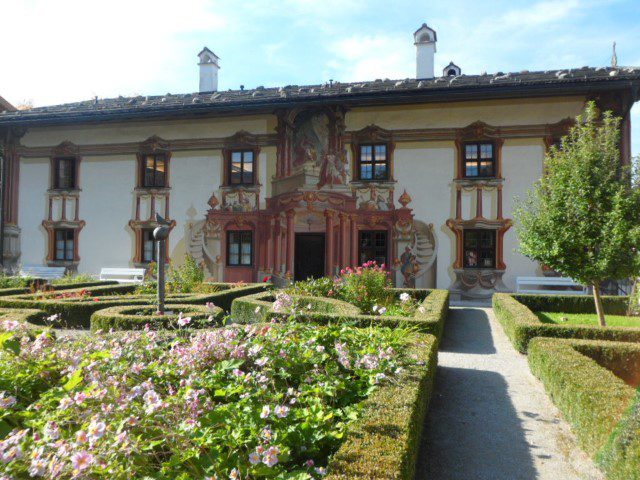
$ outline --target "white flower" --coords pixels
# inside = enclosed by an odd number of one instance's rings
[[[106,424],[100,421],[96,422],[95,420],[90,423],[88,430],[88,434],[90,439],[94,441],[100,438],[104,435],[106,428]]]
[[[374,313],[377,312],[378,308],[379,308],[378,305],[374,305],[372,308],[372,310]]]
[[[75,472],[79,472],[86,469],[90,467],[94,460],[92,455],[84,451],[80,451],[82,452],[78,452],[71,456],[71,461]]]
[[[255,308],[254,312],[256,315],[260,313],[260,306],[259,306]]]
[[[14,320],[5,320],[2,325],[3,329],[7,331],[13,331],[17,329],[19,325],[19,322]]]
[[[230,472],[229,479],[232,480],[237,480],[240,478],[240,474],[238,470],[235,468]]]
[[[427,311],[426,310],[425,307],[421,305],[421,306],[418,307],[418,311],[423,314]]]
[[[266,418],[270,415],[271,411],[270,407],[268,405],[264,405],[266,406],[263,406],[262,413],[261,411],[260,417],[264,419],[265,418]]]
[[[406,292],[404,292],[400,294],[400,298],[401,302],[405,303],[406,302],[410,300],[410,295]]]
[[[16,404],[17,402],[16,398],[12,396],[7,396],[5,397],[6,392],[1,392],[0,395],[0,409],[5,409],[10,408]]]
[[[180,312],[177,321],[178,325],[182,327],[188,325],[191,321],[191,317],[184,317],[182,316],[182,312]]]
[[[257,452],[253,452],[249,454],[249,461],[252,465],[256,465],[257,464],[261,461],[260,456]]]
[[[156,410],[162,406],[162,402],[160,396],[153,390],[149,390],[144,394],[143,399],[146,404],[145,410],[147,414],[153,413]]]
[[[287,417],[289,411],[289,407],[285,406],[280,406],[280,405],[275,407],[274,411],[275,415],[279,418],[283,418]]]
[[[384,307],[380,307],[378,310],[378,314],[380,315],[384,315],[386,313],[387,309]]]

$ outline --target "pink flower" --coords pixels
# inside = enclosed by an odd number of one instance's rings
[[[81,405],[86,400],[87,396],[82,392],[77,392],[74,397],[74,401],[77,405]]]
[[[249,461],[252,465],[256,465],[257,464],[261,461],[260,456],[257,452],[253,452],[249,454]]]
[[[270,415],[271,411],[270,407],[268,405],[264,405],[266,406],[263,406],[262,413],[261,411],[260,417],[264,419],[265,418],[266,418]]]
[[[88,430],[88,435],[90,440],[94,441],[100,438],[104,435],[106,429],[106,425],[103,421],[96,422],[95,420],[90,423]]]
[[[7,331],[13,331],[17,329],[20,323],[14,320],[5,320],[2,325],[3,329]]]
[[[6,392],[1,392],[0,395],[0,409],[6,409],[10,408],[16,404],[17,402],[16,398],[12,396],[7,396],[5,397]]]
[[[147,414],[153,413],[154,411],[158,409],[162,406],[162,402],[160,396],[153,390],[149,390],[144,394],[143,399],[146,405],[145,410]]]
[[[239,471],[235,468],[230,472],[229,479],[232,480],[238,480],[240,477]]]
[[[48,438],[52,440],[56,440],[59,438],[60,434],[59,428],[57,424],[54,422],[47,422],[47,423],[44,428],[44,433]]]
[[[285,406],[281,406],[279,405],[275,407],[274,412],[277,418],[286,418],[289,412],[289,407]]]
[[[178,325],[182,327],[188,325],[191,321],[191,317],[184,317],[182,316],[182,312],[180,312],[177,321]]]
[[[71,456],[71,461],[74,471],[76,474],[90,467],[94,460],[94,456],[85,451],[81,451],[76,453]]]
[[[264,454],[262,459],[263,463],[269,467],[272,467],[278,463],[278,457],[279,449],[276,447],[270,447]]]
[[[85,443],[89,440],[88,439],[86,432],[83,430],[78,430],[80,431],[76,432],[76,442],[82,444],[80,443]]]

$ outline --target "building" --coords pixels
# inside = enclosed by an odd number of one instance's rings
[[[0,114],[0,138],[4,139],[7,186],[4,199],[6,230],[16,235],[6,256],[16,263],[62,265],[80,272],[96,273],[104,266],[144,265],[156,258],[152,235],[157,212],[171,223],[167,255],[178,263],[189,253],[203,266],[208,277],[226,281],[254,281],[270,275],[277,281],[336,273],[340,268],[373,259],[390,267],[396,285],[448,288],[464,297],[479,297],[514,288],[515,276],[541,274],[541,267],[519,254],[511,217],[514,196],[521,196],[542,173],[545,150],[563,135],[589,99],[595,100],[601,109],[611,109],[623,119],[621,150],[623,162],[630,162],[630,109],[640,93],[640,68],[582,68],[554,71],[466,75],[452,62],[435,75],[436,32],[424,24],[415,32],[416,78],[233,90],[217,91],[219,58],[207,48],[199,53],[200,92],[190,94],[101,99]]]

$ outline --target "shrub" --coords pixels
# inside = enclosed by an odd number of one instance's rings
[[[360,308],[363,313],[367,314],[374,313],[373,308],[376,305],[383,305],[389,302],[389,294],[388,290],[391,286],[388,276],[388,272],[384,269],[384,265],[379,266],[373,261],[364,263],[361,267],[353,269],[349,268],[341,270],[340,285],[340,298]]]
[[[52,280],[51,283],[53,285],[65,285],[88,284],[95,283],[97,280],[88,274],[77,274],[75,275],[71,274],[67,274],[61,278]]]
[[[341,326],[318,328],[310,325],[290,324],[277,326],[263,325],[194,331],[191,335],[170,336],[152,332],[130,332],[126,335],[94,335],[45,347],[44,352],[72,365],[67,375],[26,410],[9,409],[26,430],[10,432],[0,445],[0,449],[19,448],[23,455],[6,455],[2,473],[22,479],[36,471],[43,477],[70,478],[86,477],[115,479],[142,478],[202,478],[208,476],[223,478],[318,478],[331,454],[338,449],[346,436],[355,456],[379,458],[390,468],[398,468],[400,472],[385,472],[391,478],[408,478],[425,408],[435,366],[435,339],[415,336],[405,329],[354,329]],[[393,389],[371,403],[361,403],[386,387]],[[370,420],[383,405],[389,412],[373,425]],[[372,448],[356,444],[362,434],[370,435]],[[351,424],[360,429],[349,435]],[[337,475],[343,466],[335,464]]]
[[[540,311],[574,313],[595,313],[595,309],[593,298],[586,295],[546,295],[524,294],[511,294],[515,299],[535,312]],[[616,315],[626,315],[628,304],[628,297],[620,296],[603,296],[601,298],[605,314]]]
[[[171,304],[166,306],[166,311],[171,311],[173,314],[158,315],[155,307],[143,306],[118,306],[99,310],[92,314],[90,321],[92,331],[103,330],[133,330],[142,329],[148,326],[151,329],[171,329],[212,327],[220,324],[224,312],[220,308],[213,305],[201,305]]]
[[[321,324],[343,323],[348,325],[363,326],[383,326],[387,327],[404,326],[411,326],[422,332],[432,334],[439,339],[442,333],[444,322],[448,314],[449,298],[449,292],[445,290],[430,290],[388,289],[387,296],[393,296],[405,292],[410,292],[420,303],[412,316],[369,315],[361,314],[355,306],[336,299],[295,296],[291,297],[297,301],[296,313],[289,319],[299,322],[311,322]],[[275,298],[272,292],[263,293],[236,298],[233,302],[231,310],[232,321],[243,323],[252,323],[277,319],[290,318],[289,312],[276,312],[273,307]],[[309,304],[313,304],[311,309],[304,308]]]
[[[531,309],[521,303],[517,299],[523,299],[531,305],[553,311],[555,307],[572,305],[581,312],[584,305],[584,300],[573,303],[563,303],[564,299],[556,300],[550,295],[515,295],[499,293],[493,295],[493,306],[496,317],[515,348],[525,354],[529,343],[533,337],[548,337],[610,340],[632,342],[640,342],[640,328],[632,327],[606,327],[582,325],[562,325],[542,323]],[[603,303],[607,305],[607,299],[611,298],[612,309],[617,308],[618,297],[603,297]]]
[[[171,291],[179,293],[193,293],[197,286],[202,284],[204,281],[204,272],[196,262],[190,255],[185,254],[184,263],[178,267],[171,266],[169,273],[169,280]]]
[[[611,478],[624,479],[640,479],[640,470],[631,468],[638,465],[640,454],[638,437],[625,437],[639,427],[634,408],[625,415],[634,397],[634,389],[589,356],[599,351],[600,358],[612,357],[609,352],[617,350],[635,355],[640,354],[640,345],[615,342],[536,338],[530,343],[528,358],[532,372],[541,380],[553,401],[571,425],[583,449],[597,460]],[[616,429],[624,416],[624,422]],[[625,438],[633,439],[626,443]]]
[[[25,288],[26,288],[32,283],[33,279],[25,277],[11,276],[0,274],[0,289]]]

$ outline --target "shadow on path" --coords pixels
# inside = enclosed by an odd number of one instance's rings
[[[534,480],[537,475],[530,453],[532,446],[528,445],[524,435],[524,430],[510,399],[504,378],[496,372],[438,366],[435,389],[423,434],[416,472],[416,480]]]
[[[492,336],[488,317],[485,311],[478,309],[451,309],[449,313],[439,350],[443,352],[447,352],[471,354],[492,354],[496,352]]]

